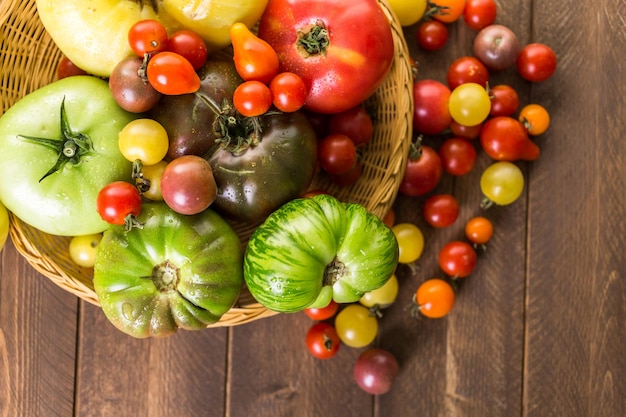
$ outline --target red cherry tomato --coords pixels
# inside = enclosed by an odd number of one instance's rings
[[[460,138],[471,140],[478,138],[483,125],[481,122],[477,125],[472,126],[468,126],[462,125],[457,122],[453,120],[450,124],[450,129],[453,135]]]
[[[557,66],[557,58],[555,52],[547,45],[539,43],[532,43],[523,47],[517,58],[516,64],[518,73],[525,79],[532,82],[539,82],[544,81],[551,77],[555,71]]]
[[[490,115],[491,117],[504,116],[512,116],[517,111],[519,104],[519,97],[515,89],[509,85],[501,84],[489,88],[489,93],[491,104]]]
[[[152,54],[166,50],[168,43],[168,35],[167,30],[161,22],[151,19],[145,19],[139,21],[132,25],[128,33],[128,41],[130,46],[134,53],[141,57],[142,57],[146,54]]]
[[[201,81],[190,62],[181,55],[173,52],[165,51],[157,53],[151,57],[148,63],[146,71],[148,80],[155,90],[163,94],[170,95],[178,95],[196,92],[199,89]]]
[[[440,147],[438,152],[441,159],[444,170],[449,174],[457,176],[464,175],[470,172],[473,168],[477,159],[477,153],[473,145],[468,140],[459,138],[451,138],[445,140]]]
[[[263,83],[259,81],[252,80],[241,83],[235,90],[233,96],[233,103],[238,112],[245,116],[249,117],[260,116],[269,110],[272,104],[272,95],[269,87]]]
[[[441,82],[434,80],[421,80],[414,83],[413,91],[414,99],[414,110],[413,125],[416,132],[424,134],[439,134],[449,127],[452,120],[449,110],[448,103],[451,92],[449,88]]]
[[[447,77],[448,86],[452,91],[458,86],[464,83],[474,82],[484,87],[486,87],[489,80],[489,73],[487,67],[478,59],[472,56],[463,56],[453,61],[448,68]]]
[[[318,157],[321,168],[328,173],[332,175],[339,175],[347,173],[354,167],[357,158],[356,147],[353,141],[345,135],[339,134],[330,134],[319,142],[318,153]]]
[[[450,276],[456,278],[462,278],[466,277],[472,273],[477,263],[477,254],[473,247],[468,243],[461,241],[453,241],[446,244],[440,251],[438,259],[441,269]]]
[[[334,356],[340,348],[340,341],[335,327],[325,322],[318,322],[311,326],[306,335],[306,345],[308,350],[315,358],[322,359],[328,359]]]
[[[433,227],[438,228],[448,227],[454,223],[458,217],[459,213],[459,205],[457,200],[453,195],[447,194],[437,194],[428,198],[424,203],[422,212],[427,223]]]
[[[283,72],[276,75],[269,84],[273,105],[279,110],[285,112],[294,112],[302,108],[306,100],[307,90],[302,78],[296,74],[291,72]]]
[[[426,20],[419,25],[416,35],[416,39],[419,46],[423,49],[429,51],[434,51],[442,48],[447,42],[449,35],[448,27],[442,22],[435,20]]]
[[[469,28],[475,30],[480,30],[494,23],[497,15],[497,6],[495,0],[467,0],[465,6],[463,20]]]
[[[110,224],[120,225],[129,224],[130,219],[129,216],[138,216],[141,210],[142,201],[141,196],[137,188],[133,185],[124,181],[117,181],[108,184],[100,190],[97,199],[97,210],[102,219]]]
[[[367,111],[363,106],[360,105],[347,110],[330,115],[328,122],[328,133],[339,133],[347,136],[358,146],[367,144],[372,139],[374,127],[371,117]]]
[[[339,307],[338,303],[333,300],[331,300],[329,304],[325,307],[317,308],[308,308],[304,310],[304,313],[310,318],[317,321],[321,321],[329,319],[335,315]]]
[[[195,70],[199,69],[206,63],[208,55],[207,47],[202,37],[192,30],[186,29],[182,29],[172,34],[168,41],[168,50],[179,54],[187,59]]]
[[[437,152],[432,147],[421,145],[421,150],[414,150],[407,161],[407,165],[403,179],[399,187],[399,192],[405,195],[412,196],[420,196],[426,194],[434,189],[438,184],[441,179],[443,172],[442,162]]]
[[[57,78],[62,79],[70,76],[81,75],[86,75],[87,72],[75,65],[70,59],[63,55],[57,67]]]

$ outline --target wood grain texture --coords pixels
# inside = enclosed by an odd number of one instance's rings
[[[383,313],[376,345],[390,350],[402,367],[391,392],[375,397],[362,392],[352,379],[353,363],[363,350],[342,346],[337,356],[328,361],[315,360],[307,353],[303,339],[312,321],[302,314],[281,315],[234,327],[180,333],[168,339],[133,340],[113,328],[98,308],[80,301],[34,271],[9,243],[3,251],[0,280],[0,417],[126,417],[204,416],[213,417],[406,417],[622,417],[626,415],[626,179],[626,71],[626,2],[620,0],[568,3],[563,0],[531,0],[498,2],[498,22],[514,29],[523,44],[542,41],[555,49],[560,64],[552,79],[534,85],[523,80],[511,69],[491,74],[490,85],[509,84],[519,92],[521,104],[540,103],[552,113],[550,130],[535,139],[543,152],[537,161],[520,164],[527,184],[521,198],[512,205],[481,211],[478,183],[481,171],[492,161],[481,154],[473,172],[463,177],[445,177],[435,192],[453,193],[462,205],[458,221],[448,229],[436,230],[425,224],[420,211],[425,198],[399,196],[394,206],[398,222],[415,222],[424,232],[427,245],[416,269],[402,264],[396,270],[401,289],[397,302]],[[438,250],[451,239],[462,239],[463,222],[477,214],[487,215],[494,223],[495,234],[471,276],[461,280],[453,313],[441,320],[416,319],[409,314],[415,289],[424,279],[442,275],[437,262]],[[448,46],[432,54],[418,50],[415,41],[416,25],[405,29],[406,38],[419,67],[419,77],[444,81],[447,68],[454,59],[470,53],[474,33],[460,24],[451,26]],[[438,145],[441,139],[425,137],[425,142]]]

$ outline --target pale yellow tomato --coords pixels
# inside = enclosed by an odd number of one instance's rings
[[[98,234],[83,235],[74,237],[70,240],[69,249],[70,259],[76,264],[83,267],[90,268],[94,266],[98,246],[102,238],[102,234],[98,233]]]
[[[364,293],[359,302],[366,307],[371,308],[376,307],[381,308],[386,308],[393,304],[397,297],[399,289],[398,279],[394,273],[384,285],[372,291]]]
[[[422,18],[425,13],[427,5],[427,0],[388,0],[387,2],[395,14],[402,27],[410,26],[418,22]]]

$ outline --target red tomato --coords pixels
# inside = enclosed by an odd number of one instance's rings
[[[333,300],[331,300],[329,304],[325,307],[319,308],[308,308],[304,310],[304,313],[310,318],[317,321],[321,321],[329,319],[335,315],[339,307],[338,303]]]
[[[477,159],[477,153],[473,145],[468,140],[459,138],[451,138],[445,140],[440,147],[438,152],[441,159],[444,170],[449,174],[457,176],[464,175],[470,172],[473,168]]]
[[[268,111],[272,104],[272,95],[269,87],[260,81],[251,80],[253,81],[245,81],[236,88],[233,95],[233,103],[238,112],[245,116],[250,117],[259,116]]]
[[[491,102],[490,116],[494,117],[499,116],[511,116],[516,112],[519,105],[519,97],[515,89],[509,85],[501,84],[489,88],[489,94]]]
[[[524,160],[531,161],[537,159],[540,153],[540,149],[529,137],[527,132],[522,123],[518,120],[509,116],[498,116],[487,120],[484,124],[480,134],[480,140],[482,148],[492,159],[499,161],[511,161]]]
[[[414,99],[414,110],[413,125],[416,132],[426,134],[439,134],[449,127],[452,120],[449,110],[448,103],[451,92],[449,88],[441,82],[434,80],[421,80],[414,83],[413,91]]]
[[[229,32],[233,50],[233,58],[237,71],[243,80],[249,81],[250,80],[259,81],[265,84],[269,84],[279,71],[279,61],[275,49],[263,39],[254,34],[246,25],[240,22],[237,22],[231,25]]]
[[[310,110],[323,113],[335,113],[352,108],[371,96],[385,78],[392,63],[394,54],[394,43],[388,19],[376,0],[337,1],[333,0],[269,0],[259,23],[258,35],[272,46],[280,58],[280,70],[296,73],[302,77],[307,87],[308,94],[305,106]]]
[[[471,274],[475,267],[477,262],[477,254],[473,247],[468,243],[461,241],[453,241],[446,244],[440,251],[438,259],[441,269],[450,276],[456,278],[464,278]]]
[[[130,46],[134,53],[141,57],[142,57],[146,54],[152,54],[166,50],[168,43],[168,35],[165,26],[159,21],[151,19],[146,19],[136,22],[130,29],[128,35],[128,41]]]
[[[141,196],[137,188],[133,185],[124,181],[117,181],[106,185],[101,189],[97,197],[97,210],[102,219],[108,223],[118,225],[130,224],[131,220],[129,216],[138,216],[141,210],[142,201]]]
[[[474,82],[486,88],[489,80],[489,73],[487,67],[478,59],[472,56],[464,56],[457,59],[448,67],[447,75],[448,89],[453,90],[458,86],[464,83]]]
[[[414,149],[413,155],[409,156],[405,173],[402,181],[399,187],[399,192],[409,196],[420,196],[426,194],[431,191],[438,185],[443,173],[443,169],[441,160],[438,154],[432,147],[421,145],[420,151]]]
[[[346,172],[342,174],[331,174],[330,178],[332,182],[342,187],[348,187],[354,185],[360,178],[362,174],[362,163],[357,159],[352,167]]]
[[[372,138],[374,129],[371,117],[367,111],[363,106],[359,105],[348,110],[330,115],[328,122],[328,133],[339,133],[347,136],[358,146],[367,144]]]
[[[324,322],[318,322],[311,326],[306,335],[306,345],[308,350],[315,358],[322,359],[328,359],[334,356],[337,352],[340,346],[340,340],[334,327],[334,326]]]
[[[434,51],[443,47],[447,42],[449,35],[448,27],[442,22],[435,20],[426,20],[419,24],[416,34],[416,39],[419,46],[423,49],[429,51]]]
[[[305,84],[301,77],[296,74],[289,72],[283,72],[276,75],[271,81],[269,86],[272,97],[272,102],[277,109],[284,112],[295,112],[303,107],[307,93]]]
[[[450,129],[453,135],[460,138],[471,140],[478,138],[483,125],[481,122],[477,125],[472,126],[468,126],[462,125],[457,122],[453,120],[450,124]]]
[[[63,55],[57,67],[57,78],[62,79],[70,76],[79,75],[85,75],[88,73],[74,64],[70,59]]]
[[[155,90],[163,94],[170,95],[181,95],[198,91],[201,81],[190,62],[185,58],[179,54],[173,52],[165,51],[153,55],[148,62],[146,71],[148,80]]]
[[[544,81],[551,77],[557,66],[557,58],[555,53],[549,46],[539,43],[532,43],[523,47],[517,58],[516,64],[518,73],[525,79],[532,82],[537,82]]]
[[[458,217],[459,211],[459,205],[457,199],[453,196],[449,194],[437,194],[428,198],[424,203],[422,211],[424,218],[429,225],[436,228],[443,228],[452,225]]]
[[[464,21],[469,28],[475,30],[480,30],[494,23],[497,15],[497,6],[495,0],[467,0],[464,11]]]
[[[321,168],[328,173],[332,175],[339,175],[347,173],[354,167],[357,158],[356,147],[353,141],[345,135],[339,134],[330,134],[319,142],[318,149],[318,157]]]
[[[182,29],[172,34],[169,39],[168,44],[168,50],[179,54],[187,59],[195,70],[199,69],[206,63],[208,55],[207,47],[202,37],[192,30]]]

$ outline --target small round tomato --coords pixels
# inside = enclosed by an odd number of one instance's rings
[[[161,93],[156,90],[150,83],[145,82],[144,78],[140,74],[141,70],[144,64],[144,60],[137,56],[131,55],[118,63],[114,68],[109,77],[108,83],[112,96],[120,107],[127,111],[135,113],[141,113],[146,112],[154,108],[161,98]]]
[[[417,304],[420,314],[429,318],[441,318],[450,313],[455,303],[455,292],[451,285],[445,280],[438,278],[431,278],[420,284],[415,294],[415,303]]]
[[[387,282],[383,286],[364,294],[359,301],[365,307],[372,309],[383,309],[388,307],[394,303],[397,297],[399,290],[399,286],[398,279],[394,273]]]
[[[152,119],[146,118],[132,120],[121,130],[118,136],[118,145],[121,153],[130,162],[140,161],[144,165],[152,165],[157,163],[163,159],[168,151],[169,143],[168,135],[164,127],[158,122]]]
[[[484,245],[492,238],[493,234],[493,226],[492,222],[488,219],[482,216],[477,216],[472,218],[467,221],[464,229],[466,238],[474,244],[479,245]]]
[[[459,213],[459,205],[457,200],[452,194],[436,194],[429,197],[424,203],[422,211],[424,218],[429,225],[436,228],[443,228],[452,225],[458,217]]]
[[[547,45],[539,43],[532,43],[523,47],[519,53],[516,63],[518,73],[525,79],[532,82],[539,82],[544,81],[551,77],[555,71],[557,66],[557,57],[554,51]]]
[[[420,258],[424,248],[424,236],[421,230],[414,224],[405,222],[403,223],[399,223],[393,226],[392,229],[398,243],[399,249],[399,257],[398,262],[404,264],[409,264],[415,262]]]
[[[235,90],[233,97],[233,103],[238,112],[247,117],[251,117],[263,115],[265,113],[269,110],[272,104],[272,95],[269,87],[260,81],[252,80],[241,83]]]
[[[334,175],[340,175],[349,171],[355,165],[357,156],[355,143],[347,136],[342,134],[330,134],[320,141],[318,148],[318,157],[321,168],[328,173]]]
[[[519,103],[519,95],[513,87],[505,84],[501,84],[489,88],[489,95],[491,102],[490,117],[504,116],[511,116],[517,111]]]
[[[397,17],[402,27],[410,26],[418,22],[424,15],[426,11],[428,0],[417,0],[413,1],[399,0],[388,0],[387,2]]]
[[[307,332],[305,341],[307,349],[315,358],[322,359],[328,359],[335,356],[340,346],[340,340],[336,329],[330,324],[324,322],[320,322],[312,325]]]
[[[442,48],[447,42],[449,35],[448,27],[442,22],[435,20],[427,20],[419,24],[416,34],[416,39],[419,46],[423,49],[429,51],[434,51]]]
[[[413,87],[414,107],[413,125],[416,133],[430,134],[434,135],[439,134],[449,127],[452,118],[450,113],[448,104],[451,93],[449,88],[439,81],[426,79],[415,82]]]
[[[445,273],[454,278],[462,278],[466,277],[472,273],[477,263],[477,254],[473,247],[468,243],[461,241],[453,241],[448,243],[440,250],[438,258],[439,264],[441,268]]]
[[[550,116],[547,110],[542,106],[538,104],[528,104],[520,111],[518,118],[530,136],[531,135],[536,136],[544,133],[548,128],[550,124]]]
[[[470,126],[463,125],[453,120],[450,125],[450,129],[453,135],[460,138],[471,140],[478,138],[480,134],[482,127],[482,122],[476,125]]]
[[[80,75],[86,75],[87,72],[75,65],[70,59],[63,55],[58,64],[57,69],[57,78],[60,79],[66,78],[71,76]]]
[[[497,13],[497,6],[495,0],[467,0],[465,6],[463,18],[466,24],[470,29],[479,30],[494,23]]]
[[[473,168],[477,159],[477,153],[474,147],[468,140],[459,138],[451,138],[445,140],[441,145],[438,152],[442,163],[443,168],[448,174],[456,176],[464,175],[470,172]]]
[[[437,1],[432,3],[435,10],[431,17],[439,21],[446,23],[451,23],[459,19],[463,14],[465,6],[465,0],[435,0]]]
[[[207,160],[199,156],[193,155],[184,155],[175,159],[168,163],[163,172],[161,178],[161,188],[163,199],[168,206],[177,213],[188,215],[198,214],[206,209],[215,201],[217,194],[217,187],[211,166]]]
[[[382,219],[385,224],[390,228],[394,226],[395,224],[396,216],[395,211],[392,206],[383,217]]]
[[[367,110],[361,104],[345,111],[330,115],[327,122],[328,133],[338,133],[346,135],[354,142],[356,146],[361,146],[367,144],[373,136],[374,127],[372,119]]]
[[[134,219],[141,211],[142,201],[141,196],[137,188],[133,185],[124,181],[116,181],[108,184],[99,191],[97,198],[97,210],[102,219],[110,224],[121,225],[126,225],[129,229],[134,223]]]
[[[449,99],[449,112],[453,120],[463,125],[470,126],[476,125],[485,121],[489,114],[491,106],[489,95],[484,86],[473,82],[469,82],[457,86],[451,93]]]
[[[409,156],[404,176],[399,187],[399,192],[405,195],[412,196],[421,196],[435,189],[440,181],[443,174],[443,168],[441,160],[436,150],[430,146],[422,145],[418,146],[414,145]]]
[[[170,95],[178,95],[192,93],[198,91],[201,81],[190,62],[186,58],[179,54],[168,51],[164,51],[155,54],[149,59],[146,70],[147,78],[150,84],[158,91],[163,94]]]
[[[141,169],[141,177],[139,180],[139,184],[141,184],[140,190],[143,197],[153,201],[163,201],[163,196],[161,188],[161,179],[168,162],[163,160],[153,165],[144,165]]]
[[[499,205],[507,205],[516,201],[522,193],[524,185],[524,177],[522,171],[513,163],[504,161],[500,161],[492,164],[485,169],[482,174],[480,180],[480,187],[483,194],[489,200],[483,204],[488,206],[492,203]]]
[[[454,60],[447,69],[447,80],[449,88],[453,90],[461,84],[472,82],[484,87],[487,86],[489,79],[489,72],[485,65],[475,57],[471,56],[464,56]]]
[[[519,39],[512,30],[505,26],[496,24],[492,24],[487,26],[480,30],[474,39],[473,46],[473,53],[489,70],[499,71],[514,66],[521,47]]]
[[[326,320],[332,318],[337,312],[339,307],[338,303],[331,299],[331,300],[327,306],[319,308],[310,308],[304,309],[304,313],[313,320],[320,321]]]
[[[69,252],[70,258],[76,265],[87,268],[91,268],[94,266],[95,262],[98,245],[102,239],[102,233],[84,235],[72,237],[69,244]]]
[[[187,59],[195,70],[199,70],[206,62],[208,57],[208,52],[206,44],[202,37],[192,30],[186,29],[181,29],[171,35],[168,41],[168,50],[179,54]]]
[[[348,305],[341,310],[335,318],[335,327],[340,340],[348,346],[356,348],[364,347],[373,342],[378,332],[378,321],[375,315],[370,314],[369,309],[359,304],[355,303]]]
[[[281,72],[272,79],[269,86],[274,106],[279,110],[285,112],[293,112],[302,108],[305,102],[307,93],[306,87],[301,77],[294,73],[290,72]]]
[[[153,19],[145,19],[139,21],[132,25],[128,33],[128,41],[130,46],[134,53],[141,57],[142,57],[146,54],[151,54],[163,51],[167,48],[168,40],[167,30],[161,22]]]

